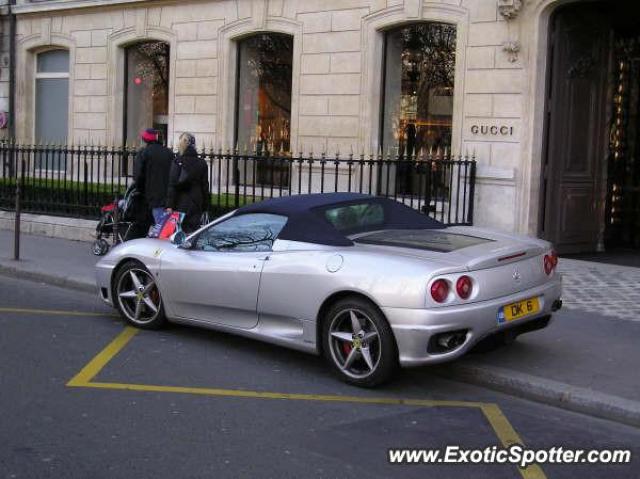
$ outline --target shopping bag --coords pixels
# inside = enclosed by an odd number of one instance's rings
[[[159,219],[158,222],[154,224],[149,228],[148,237],[153,238],[158,238],[167,220],[172,214],[165,211]]]
[[[179,231],[181,231],[181,225],[185,215],[185,213],[173,212],[166,218],[160,230],[158,237],[160,239],[169,240]]]

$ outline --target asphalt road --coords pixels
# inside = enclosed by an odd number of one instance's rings
[[[432,376],[428,369],[402,371],[394,383],[372,391],[353,388],[336,380],[319,358],[223,334],[177,326],[158,332],[126,330],[124,324],[92,295],[0,276],[0,478],[121,478],[322,477],[519,478],[524,476],[514,465],[390,465],[387,461],[389,447],[440,448],[451,445],[477,449],[495,445],[512,431],[530,448],[564,447],[577,449],[632,448],[633,463],[625,465],[542,465],[541,470],[525,470],[524,478],[640,478],[640,430],[507,396]],[[490,422],[478,403],[500,412]],[[73,387],[66,385],[82,371],[85,384]],[[402,404],[396,399],[413,399],[425,402]]]

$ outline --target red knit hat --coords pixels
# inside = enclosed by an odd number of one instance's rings
[[[142,140],[148,143],[157,141],[158,139],[158,132],[152,128],[148,128],[141,133],[141,136]]]

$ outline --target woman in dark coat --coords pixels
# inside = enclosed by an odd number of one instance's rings
[[[167,212],[177,211],[185,214],[181,229],[187,234],[192,232],[200,227],[201,217],[208,205],[209,197],[208,168],[206,163],[198,154],[195,148],[195,137],[189,133],[183,133],[179,140],[179,153],[171,166],[167,199]]]

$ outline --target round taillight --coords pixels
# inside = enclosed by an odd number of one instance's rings
[[[461,276],[456,283],[456,291],[458,295],[461,299],[467,299],[470,297],[472,290],[472,282],[470,277],[466,276]]]
[[[434,300],[439,303],[443,303],[447,299],[449,292],[449,287],[448,282],[442,279],[438,279],[432,283],[430,290],[431,290],[431,295]]]

